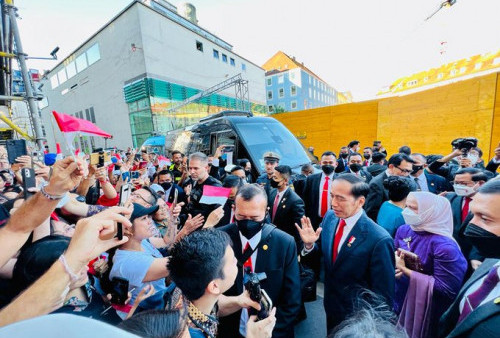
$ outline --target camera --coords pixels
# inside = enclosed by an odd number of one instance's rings
[[[260,320],[267,318],[272,308],[272,301],[265,291],[261,288],[260,281],[266,279],[267,277],[265,273],[253,273],[247,270],[244,275],[244,280],[243,280],[245,288],[248,292],[251,299],[256,302],[260,303],[261,309],[260,311],[256,310],[252,308],[249,309],[249,315],[257,315],[257,319]]]
[[[470,138],[458,138],[452,141],[451,145],[452,145],[454,149],[460,149],[462,152],[462,156],[466,156],[471,149],[477,147],[478,141],[476,138],[468,137]]]

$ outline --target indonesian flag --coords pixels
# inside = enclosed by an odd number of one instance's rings
[[[230,188],[217,187],[213,186],[205,185],[203,187],[203,194],[200,200],[200,204],[218,204],[224,206],[230,194],[231,190]]]
[[[59,113],[53,110],[53,115],[57,123],[60,130],[63,134],[66,140],[67,144],[70,149],[72,153],[74,153],[73,140],[76,135],[99,136],[107,138],[113,137],[99,128],[91,122],[86,120],[74,117],[70,115]]]

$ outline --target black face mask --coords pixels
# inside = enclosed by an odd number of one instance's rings
[[[362,165],[357,163],[354,163],[349,165],[350,170],[351,170],[356,173],[360,171],[362,167]]]
[[[341,157],[344,159],[346,159],[347,158],[349,154],[347,153],[341,153],[340,156]]]
[[[262,228],[264,224],[265,216],[262,221],[246,220],[248,219],[242,220],[237,220],[235,221],[237,225],[239,230],[245,238],[250,239],[256,235]]]
[[[414,165],[412,166],[412,170],[411,174],[414,175],[419,171],[423,169],[423,166],[419,166]]]
[[[161,184],[161,187],[166,191],[170,189],[172,185],[172,182],[165,182]]]
[[[248,176],[249,175],[251,174],[251,170],[245,170],[245,172]]]
[[[464,236],[477,248],[480,254],[486,258],[500,258],[500,237],[472,223],[469,223],[466,228],[464,232]]]
[[[364,157],[367,161],[368,160],[371,158],[371,155],[369,154],[365,154]]]
[[[335,169],[335,167],[331,165],[322,165],[321,168],[322,170],[327,176],[333,173]]]
[[[281,182],[278,182],[273,179],[271,179],[270,182],[270,186],[273,188],[278,188],[280,183]]]

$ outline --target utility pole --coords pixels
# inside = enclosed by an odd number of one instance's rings
[[[35,134],[35,139],[38,146],[39,150],[43,151],[45,138],[44,139],[43,134],[39,110],[34,93],[31,80],[28,69],[26,65],[26,55],[23,50],[20,36],[16,19],[16,9],[13,4],[13,0],[5,0],[5,6],[10,19],[11,29],[14,36],[15,49],[19,63],[19,65],[25,87],[27,101]]]

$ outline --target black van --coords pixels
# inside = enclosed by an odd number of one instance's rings
[[[214,154],[218,146],[223,145],[234,146],[233,160],[235,164],[237,159],[249,159],[252,165],[252,174],[256,177],[264,172],[263,154],[269,151],[277,153],[281,156],[280,164],[290,166],[295,173],[299,173],[303,164],[316,162],[316,160],[284,125],[272,117],[258,117],[249,112],[235,111],[224,111],[201,119],[199,123],[176,130],[170,131],[165,135],[165,152],[170,152],[174,150],[178,150],[186,154],[197,152],[202,152],[208,155]]]

